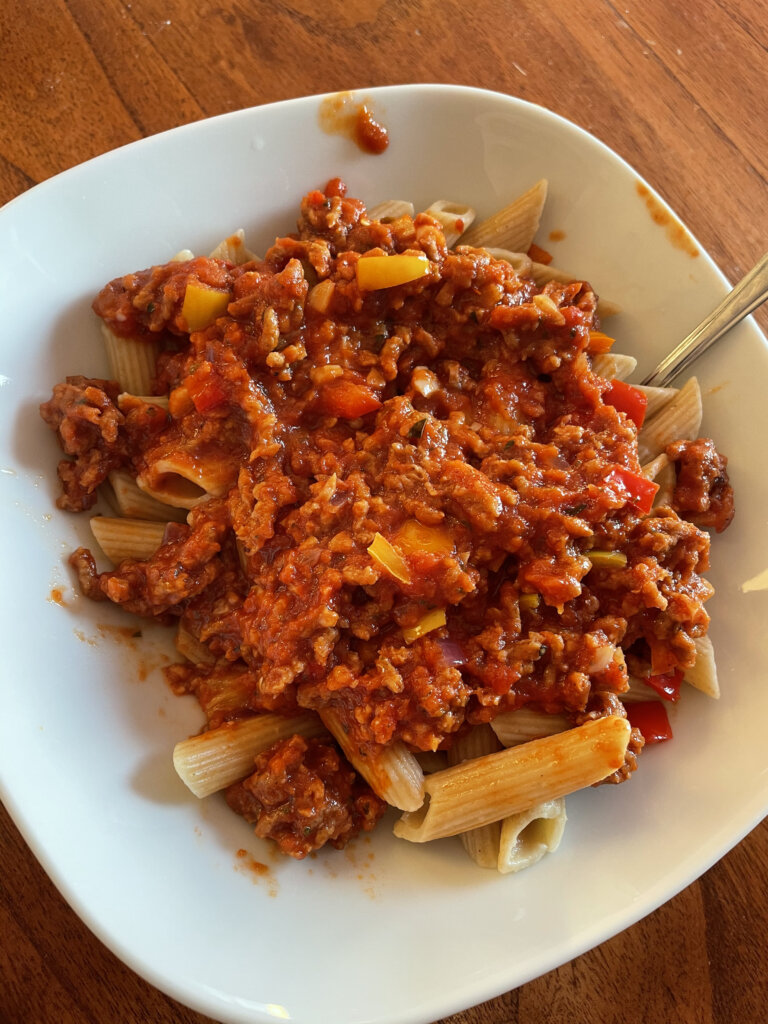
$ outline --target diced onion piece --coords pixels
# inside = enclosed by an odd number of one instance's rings
[[[181,312],[190,332],[201,330],[209,325],[218,317],[224,314],[231,299],[230,293],[208,288],[190,281],[186,288]]]
[[[537,593],[522,593],[518,600],[519,608],[527,610],[535,610],[538,606],[540,602],[540,595]]]
[[[325,279],[314,286],[309,293],[307,300],[307,306],[323,314],[327,313],[336,288],[334,282],[329,279]]]
[[[404,559],[388,540],[377,532],[372,543],[367,550],[370,556],[384,568],[388,573],[401,582],[408,584],[412,581],[408,566]]]
[[[407,520],[397,532],[396,539],[399,547],[409,554],[421,552],[428,552],[438,554],[451,554],[454,548],[453,540],[449,533],[441,527],[424,525],[416,520]]]
[[[413,627],[403,628],[402,632],[403,636],[407,643],[411,643],[420,637],[433,630],[441,627],[446,624],[446,614],[444,609],[432,609],[424,615],[420,621]]]
[[[557,325],[561,325],[565,323],[565,318],[557,305],[550,296],[543,294],[538,294],[533,296],[532,301],[535,306],[544,320]]]
[[[363,257],[356,262],[357,283],[360,290],[375,290],[389,288],[416,280],[429,273],[430,263],[424,254],[395,254],[388,255]]]
[[[626,567],[627,561],[627,557],[624,552],[595,549],[586,553],[594,568],[602,568],[613,569]]]

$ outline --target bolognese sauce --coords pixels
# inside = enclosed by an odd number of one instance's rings
[[[536,284],[481,248],[447,248],[440,225],[425,214],[378,223],[336,178],[303,199],[296,233],[276,240],[263,259],[239,265],[203,257],[151,268],[111,281],[94,301],[94,310],[117,335],[162,342],[154,393],[169,396],[168,412],[138,398],[121,412],[115,383],[70,377],[41,410],[69,455],[60,468],[64,509],[88,509],[108,471],[122,466],[143,479],[169,451],[217,464],[222,491],[193,507],[186,523],[171,524],[156,555],[99,573],[91,554],[82,548],[71,557],[86,595],[113,601],[138,614],[178,622],[210,653],[206,664],[173,666],[169,674],[176,689],[196,694],[211,725],[265,711],[332,710],[360,751],[402,742],[412,751],[444,750],[463,729],[523,706],[568,716],[573,723],[623,711],[629,662],[644,675],[681,671],[693,664],[695,640],[707,632],[709,538],[693,521],[725,525],[733,505],[724,462],[710,442],[669,451],[680,467],[675,507],[652,508],[653,490],[638,465],[637,422],[610,401],[610,383],[592,370],[592,353],[603,348],[595,292],[588,282]],[[229,802],[296,857],[328,838],[338,845],[381,813],[376,797],[350,781],[333,748],[300,740],[261,754],[252,776],[229,791]],[[226,294],[226,309],[206,326],[190,331],[183,306],[190,287]],[[375,257],[400,259],[373,288],[359,265]],[[635,729],[619,782],[633,769],[643,740]],[[321,824],[306,825],[307,807]]]

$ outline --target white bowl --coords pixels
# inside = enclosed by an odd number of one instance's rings
[[[171,649],[163,629],[144,626],[141,640],[119,630],[136,621],[77,596],[65,562],[68,551],[88,537],[87,519],[55,511],[57,447],[36,408],[66,373],[105,374],[91,298],[112,276],[163,261],[184,246],[203,253],[239,225],[257,250],[293,227],[301,194],[338,174],[367,202],[409,197],[422,208],[438,197],[470,202],[486,215],[543,175],[551,184],[541,239],[554,229],[566,235],[552,247],[557,264],[577,271],[625,310],[610,327],[645,372],[723,296],[727,283],[704,252],[694,257],[651,218],[635,172],[602,144],[548,111],[502,95],[444,85],[374,89],[366,94],[392,138],[384,156],[365,155],[343,136],[325,134],[318,125],[319,97],[295,100],[199,122],[112,152],[44,183],[0,210],[0,280],[4,325],[0,346],[1,506],[5,532],[0,769],[3,799],[46,870],[80,916],[126,963],[171,996],[218,1020],[240,1024],[289,1019],[300,1024],[424,1023],[512,988],[583,952],[645,915],[697,877],[760,820],[768,805],[763,723],[768,719],[764,634],[768,593],[743,585],[767,567],[768,454],[750,439],[768,437],[768,352],[757,327],[745,322],[697,366],[706,402],[704,429],[729,457],[738,510],[732,529],[714,541],[710,613],[724,696],[716,703],[691,690],[674,713],[675,741],[647,751],[630,784],[587,791],[569,799],[569,823],[559,852],[519,876],[502,877],[472,866],[455,840],[421,847],[394,840],[385,821],[373,838],[299,862],[276,858],[217,797],[198,803],[174,777],[171,747],[201,724],[194,702],[172,697],[157,669]],[[60,587],[64,605],[50,598]]]

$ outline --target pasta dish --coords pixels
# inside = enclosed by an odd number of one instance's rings
[[[223,790],[231,807],[294,858],[373,828],[389,804],[403,811],[394,832],[413,842],[458,834],[477,863],[507,872],[528,866],[560,842],[568,793],[602,782],[624,782],[636,768],[643,746],[672,736],[665,708],[677,701],[684,683],[718,696],[706,609],[709,529],[724,530],[734,513],[725,460],[700,432],[701,398],[695,377],[678,390],[629,386],[634,359],[614,352],[603,322],[615,309],[585,281],[555,268],[535,240],[547,184],[541,181],[492,217],[479,223],[470,207],[443,200],[416,214],[410,202],[391,201],[369,210],[336,179],[303,197],[297,231],[277,239],[262,259],[247,250],[242,232],[228,237],[206,258],[189,253],[108,283],[95,300],[114,379],[68,377],[40,409],[62,444],[60,508],[85,512],[103,497],[117,514],[92,517],[92,534],[111,566],[99,572],[92,551],[81,547],[70,557],[84,594],[174,626],[181,661],[166,671],[174,691],[197,698],[207,721],[200,735],[179,741],[173,757],[178,772],[197,797]]]

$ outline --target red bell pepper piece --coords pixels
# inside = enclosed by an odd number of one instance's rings
[[[679,699],[681,686],[683,679],[683,672],[679,669],[672,672],[650,676],[644,680],[646,684],[654,689],[662,699],[675,702]]]
[[[629,702],[626,706],[628,720],[633,728],[638,728],[647,744],[663,742],[673,738],[673,735],[665,707],[661,702],[656,701]]]
[[[344,419],[355,419],[368,413],[377,410],[381,407],[381,402],[368,386],[341,377],[333,379],[322,386],[319,403],[324,413]]]
[[[205,413],[221,404],[227,400],[227,394],[222,379],[214,369],[211,363],[205,362],[185,381],[187,391],[198,413]]]
[[[636,388],[618,379],[613,379],[609,387],[603,394],[604,403],[612,406],[629,417],[639,429],[644,422],[647,406],[647,396]]]
[[[643,476],[619,466],[613,466],[604,477],[604,482],[611,487],[617,488],[626,495],[627,502],[633,505],[640,511],[644,513],[650,512],[656,494],[659,489],[659,485]]]

